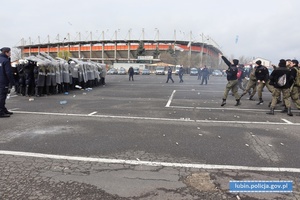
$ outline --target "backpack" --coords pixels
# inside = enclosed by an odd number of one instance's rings
[[[277,85],[280,86],[284,86],[286,83],[286,74],[284,74],[278,78]]]
[[[242,74],[242,70],[238,70],[237,75],[237,79],[240,79]]]
[[[300,87],[300,69],[299,69],[296,67],[295,66],[296,71],[297,71],[294,84],[295,84],[295,85]]]

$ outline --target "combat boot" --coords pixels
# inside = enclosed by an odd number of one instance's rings
[[[49,86],[46,86],[46,95],[50,96],[48,95],[50,95],[49,90]]]
[[[26,86],[25,91],[25,96],[27,96],[28,98],[29,94],[29,88],[30,87]]]
[[[257,105],[263,104],[263,102],[262,98],[259,98],[259,103],[258,101]]]
[[[291,108],[290,106],[287,110],[287,115],[289,116],[293,116],[292,111],[291,113]]]
[[[284,107],[281,111],[281,113],[284,113],[288,112],[288,109],[285,105]]]
[[[236,102],[235,106],[237,106],[241,105],[240,100],[241,99],[237,99]]]
[[[251,101],[255,100],[253,99],[253,95],[250,95],[249,100],[253,100]]]
[[[40,97],[39,90],[37,86],[35,88],[35,95],[36,97]]]
[[[223,99],[221,106],[224,106],[226,103],[226,99]]]
[[[265,114],[274,115],[274,108],[271,107],[269,112],[268,112]]]

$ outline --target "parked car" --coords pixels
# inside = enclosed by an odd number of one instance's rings
[[[215,70],[212,72],[212,76],[223,76],[223,73],[219,70]]]
[[[118,72],[115,68],[111,68],[111,69],[107,71],[108,76],[109,75],[118,74]]]
[[[165,75],[165,68],[163,67],[156,67],[155,74],[158,75]]]
[[[176,66],[175,71],[175,75],[178,75],[179,73],[180,66]]]
[[[142,70],[142,75],[150,75],[150,70],[149,69],[146,69]]]
[[[190,72],[190,76],[197,76],[198,74],[198,69],[196,68],[191,68]]]
[[[137,68],[134,68],[134,73],[135,75],[139,75],[140,73],[140,72],[139,68],[135,67]]]
[[[119,75],[126,75],[127,73],[125,69],[126,68],[120,68],[118,72]]]

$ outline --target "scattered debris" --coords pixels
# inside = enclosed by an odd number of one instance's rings
[[[221,138],[221,136],[218,136],[218,138]]]
[[[75,85],[75,88],[80,89],[82,89],[82,87],[78,85]]]
[[[249,144],[244,144],[248,147],[249,147]]]
[[[203,136],[203,134],[198,134],[199,136]]]
[[[177,145],[180,143],[176,142],[176,146]]]
[[[272,147],[271,143],[270,145],[269,143],[268,146]]]
[[[197,127],[198,130],[200,130],[200,127]]]
[[[29,98],[29,101],[34,101],[34,98]]]
[[[68,92],[63,93],[66,95],[67,95],[70,93]]]
[[[76,97],[76,95],[73,95],[73,97]]]
[[[163,138],[164,137],[167,135],[163,134]]]
[[[83,95],[86,95],[88,93],[83,93]]]
[[[140,161],[140,159],[138,158],[135,159],[138,161]]]
[[[283,146],[284,146],[284,143],[279,143]]]
[[[236,197],[238,200],[242,200],[241,199],[237,194]]]
[[[61,100],[63,101],[60,101],[61,106],[62,105],[67,104],[67,101],[65,100]]]

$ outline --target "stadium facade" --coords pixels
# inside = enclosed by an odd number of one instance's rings
[[[52,57],[56,58],[59,52],[70,52],[73,58],[76,58],[84,60],[89,60],[108,64],[112,64],[116,62],[131,63],[135,63],[140,61],[141,57],[138,57],[136,51],[142,41],[143,43],[146,55],[142,57],[142,61],[152,63],[161,62],[162,59],[153,57],[154,52],[158,49],[160,53],[167,51],[171,48],[173,49],[175,54],[185,54],[190,57],[197,56],[199,57],[199,66],[204,64],[213,65],[212,61],[218,59],[218,54],[222,52],[216,42],[211,38],[205,37],[205,42],[204,42],[202,33],[202,41],[183,40],[169,39],[116,39],[104,39],[92,40],[92,36],[89,40],[70,40],[69,36],[65,38],[60,42],[49,42],[43,43],[39,42],[26,44],[25,40],[22,39],[21,45],[17,46],[21,51],[22,58],[23,57],[40,54],[40,52],[46,53]]]

